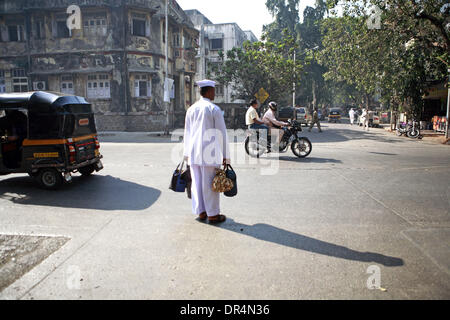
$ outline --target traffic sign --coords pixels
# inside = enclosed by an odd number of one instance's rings
[[[264,88],[261,88],[255,95],[255,96],[262,105],[267,99],[270,96]]]

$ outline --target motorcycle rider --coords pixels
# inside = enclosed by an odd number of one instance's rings
[[[257,109],[259,108],[258,103],[256,99],[252,99],[250,102],[250,105],[246,113],[246,124],[250,130],[265,130],[266,132],[266,137],[265,141],[269,141],[268,146],[269,151],[270,149],[270,141],[269,128],[260,118],[258,114]],[[264,133],[263,136],[264,138]]]
[[[270,128],[271,134],[276,133],[274,134],[279,133],[279,141],[280,143],[284,134],[284,130],[281,128],[288,126],[289,124],[285,122],[277,120],[276,115],[276,111],[277,113],[278,106],[276,102],[273,101],[269,103],[269,108],[264,115],[262,120],[264,121],[266,125]]]

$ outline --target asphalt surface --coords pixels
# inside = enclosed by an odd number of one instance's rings
[[[307,159],[296,159],[292,152],[263,158],[258,162],[245,156],[241,138],[232,144],[233,164],[238,176],[239,195],[235,198],[222,198],[222,209],[229,219],[223,224],[215,226],[197,221],[190,211],[190,203],[185,194],[177,194],[167,189],[179,155],[180,144],[146,134],[109,134],[100,136],[105,169],[89,178],[74,177],[73,183],[56,192],[40,190],[27,175],[0,176],[0,234],[70,238],[63,246],[0,293],[0,299],[324,299],[450,299],[450,187],[450,148],[425,139],[421,141],[398,137],[381,129],[373,129],[368,133],[346,124],[323,124],[324,133],[303,133],[313,141],[313,151]]]

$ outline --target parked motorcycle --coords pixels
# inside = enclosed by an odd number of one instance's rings
[[[396,132],[398,136],[400,136],[404,135],[410,138],[414,138],[414,139],[418,138],[420,139],[421,138],[420,127],[419,123],[416,121],[411,121],[407,123],[403,122],[398,125],[397,130]]]
[[[406,134],[410,138],[419,138],[420,134],[420,124],[416,121],[412,121],[409,126],[409,129]]]
[[[289,127],[287,128],[283,128],[284,134],[281,141],[278,146],[280,153],[286,153],[290,145],[292,151],[297,157],[302,158],[308,157],[312,150],[312,145],[309,139],[305,137],[299,137],[297,133],[302,132],[301,123],[288,119]],[[248,155],[258,158],[262,155],[267,152],[271,143],[270,138],[266,140],[259,136],[259,132],[256,130],[249,130],[245,142],[245,149]]]
[[[401,136],[404,135],[406,136],[408,130],[408,126],[406,122],[402,122],[398,124],[396,132],[397,136]]]

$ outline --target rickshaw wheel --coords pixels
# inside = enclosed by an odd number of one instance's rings
[[[39,173],[37,177],[38,181],[41,186],[42,187],[46,189],[53,190],[58,189],[63,183],[63,179],[62,174],[55,169],[50,168],[48,169],[42,169]]]
[[[95,171],[95,167],[92,165],[88,165],[90,166],[83,167],[78,169],[78,171],[79,171],[81,175],[85,176],[89,176]]]

